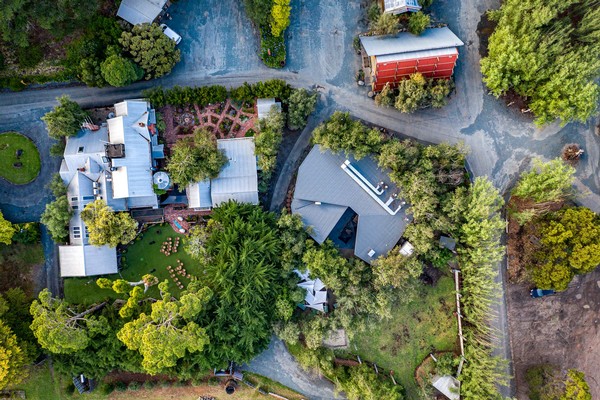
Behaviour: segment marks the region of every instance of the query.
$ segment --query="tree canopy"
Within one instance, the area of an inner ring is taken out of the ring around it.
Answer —
[[[317,93],[309,91],[303,88],[293,90],[288,100],[288,127],[293,130],[304,128],[306,125],[308,116],[313,113],[317,102]]]
[[[56,242],[63,242],[69,235],[68,225],[73,213],[70,207],[68,199],[66,195],[62,195],[53,202],[46,204],[45,210],[42,214],[40,219],[41,223],[45,225],[49,232],[52,238]]]
[[[564,123],[574,120],[585,121],[596,111],[600,93],[600,88],[595,81],[600,73],[600,60],[597,56],[600,52],[600,12],[595,0],[570,1],[552,0],[541,2],[537,0],[508,0],[503,2],[501,8],[487,15],[498,24],[489,40],[488,55],[480,61],[485,83],[495,96],[499,96],[511,90],[524,97],[536,117],[536,124],[544,124],[558,118]]]
[[[91,314],[103,307],[105,303],[100,304],[79,312],[75,307],[63,300],[53,298],[49,290],[45,288],[39,295],[39,299],[32,302],[30,310],[33,320],[31,328],[40,345],[53,353],[64,354],[72,353],[86,348],[90,342],[89,330],[107,323],[102,317],[97,318]]]
[[[95,246],[100,246],[107,245],[111,247],[115,247],[119,244],[127,244],[135,238],[137,231],[138,224],[127,212],[115,212],[108,206],[104,200],[99,199],[87,204],[81,212],[81,218],[88,228],[89,236],[89,243]]]
[[[169,172],[174,182],[183,187],[195,182],[216,178],[221,170],[226,164],[228,160],[223,151],[218,149],[216,140],[213,134],[203,128],[198,128],[192,137],[188,137],[178,140],[172,148],[172,153],[170,157],[166,168]]]
[[[271,32],[273,36],[277,37],[281,35],[289,25],[290,21],[290,12],[291,14],[290,0],[273,0],[273,5],[271,11]]]
[[[346,155],[353,155],[357,160],[370,154],[378,151],[383,139],[381,134],[378,129],[374,128],[370,129],[359,121],[353,120],[348,112],[345,113],[337,111],[332,114],[330,119],[318,126],[313,132],[313,143],[318,144],[324,149],[328,149],[335,153],[339,153],[343,151]]]
[[[575,207],[561,210],[549,216],[540,222],[540,243],[534,258],[535,264],[529,267],[532,278],[538,287],[545,289],[565,290],[575,274],[585,274],[596,268],[600,263],[600,217],[591,210],[584,207]]]
[[[420,35],[427,28],[430,23],[430,16],[420,11],[411,14],[409,18],[408,27],[409,32],[415,35]]]
[[[106,81],[109,84],[116,87],[125,86],[138,80],[143,77],[144,71],[132,61],[119,55],[113,54],[101,63],[101,70],[102,76]]]
[[[0,242],[8,245],[11,244],[11,241],[15,232],[15,229],[10,221],[6,220],[0,210]]]
[[[42,119],[46,124],[49,136],[56,139],[60,139],[64,137],[76,135],[80,130],[82,124],[88,115],[79,105],[79,104],[71,100],[68,95],[64,95],[57,98],[59,104],[53,108],[53,110],[45,114]]]
[[[125,324],[121,330],[117,333],[117,337],[131,350],[138,351],[142,356],[142,366],[147,373],[154,374],[164,372],[176,365],[178,360],[190,353],[200,352],[210,342],[205,330],[192,320],[203,310],[212,295],[211,291],[206,287],[202,288],[197,282],[192,282],[182,294],[179,300],[173,299],[168,291],[168,280],[159,285],[163,298],[151,304],[151,313],[142,313],[136,318]]]
[[[259,119],[258,127],[260,132],[255,137],[255,153],[258,158],[258,165],[264,175],[270,178],[272,172],[275,168],[277,155],[283,136],[283,130],[285,123],[285,115],[273,105],[266,118]]]
[[[537,203],[550,202],[563,200],[568,197],[572,192],[572,186],[574,179],[575,169],[558,158],[546,163],[536,157],[533,161],[533,167],[529,172],[522,174],[515,188],[513,189],[512,194],[524,199],[529,199]]]
[[[16,335],[12,331],[4,322],[0,320],[0,390],[4,389],[8,384],[12,385],[20,383],[27,375],[23,368],[26,365],[27,359],[24,353],[19,346]]]
[[[239,362],[247,361],[264,349],[270,341],[272,324],[277,317],[273,306],[282,289],[282,274],[279,262],[281,249],[274,215],[263,211],[259,206],[229,202],[216,207],[206,229],[208,233],[205,245],[208,260],[204,263],[206,274],[200,277],[212,290],[214,294],[210,307],[207,330],[211,340],[211,346],[206,350],[208,358],[212,365],[222,365],[228,360]]]
[[[139,24],[134,26],[131,32],[124,31],[119,41],[126,52],[130,54],[135,62],[142,68],[145,73],[145,79],[153,79],[168,74],[172,69],[180,60],[180,50],[176,48],[175,41],[164,34],[161,27],[155,23],[150,24]]]

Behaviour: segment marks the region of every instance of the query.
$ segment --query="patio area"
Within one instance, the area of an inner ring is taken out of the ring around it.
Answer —
[[[210,214],[211,210],[199,211],[187,208],[187,206],[182,204],[169,204],[164,207],[164,218],[176,233],[187,235],[191,227],[196,224],[204,221],[202,217]]]
[[[167,129],[162,134],[167,146],[174,144],[179,139],[192,135],[195,129],[201,127],[205,128],[214,133],[217,139],[239,138],[247,136],[253,136],[256,129],[257,119],[257,113],[253,104],[251,107],[246,104],[238,105],[229,99],[225,102],[212,105],[202,108],[197,105],[191,105],[184,107],[165,106],[160,110]]]

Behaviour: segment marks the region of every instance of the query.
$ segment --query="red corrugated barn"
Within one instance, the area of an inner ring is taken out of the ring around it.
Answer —
[[[361,36],[360,38],[364,53],[368,56],[363,58],[363,66],[371,70],[372,91],[379,92],[389,82],[395,87],[400,80],[407,78],[412,73],[419,72],[428,77],[445,78],[451,78],[458,56],[458,47],[464,44],[448,27],[427,29],[418,37],[407,32],[403,32],[393,36]]]

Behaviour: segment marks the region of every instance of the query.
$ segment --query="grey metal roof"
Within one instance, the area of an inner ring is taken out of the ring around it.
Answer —
[[[311,236],[320,243],[327,237],[348,206],[359,215],[355,248],[355,255],[368,262],[388,252],[398,241],[406,226],[404,208],[391,215],[389,209],[396,210],[400,202],[391,195],[398,192],[398,188],[390,182],[387,172],[379,169],[374,159],[367,157],[357,161],[351,157],[347,158],[342,154],[334,154],[328,151],[321,152],[320,146],[314,146],[300,167],[298,173],[292,206],[292,212],[301,215],[305,225],[314,227]],[[383,180],[389,187],[381,195],[375,196],[378,200],[347,173],[341,166],[347,160],[369,182],[374,185]],[[367,255],[372,249],[376,253],[372,258]],[[390,202],[388,209],[381,205]],[[319,201],[321,205],[314,204]]]
[[[117,15],[130,23],[134,25],[144,23],[151,23],[160,13],[167,0],[122,0]]]
[[[219,176],[211,181],[211,195],[213,208],[217,206],[221,203],[230,200],[246,203],[258,204],[258,184],[257,167],[254,140],[251,136],[247,138],[225,139],[217,140],[217,144],[218,148],[224,151],[228,159],[227,165],[220,171]]]
[[[452,238],[445,236],[441,236],[439,241],[440,245],[452,251],[454,251],[456,246],[456,241]]]
[[[89,276],[111,274],[117,273],[118,270],[117,265],[116,248],[111,248],[107,246],[98,247],[89,245],[72,245],[68,246],[59,246],[59,259],[60,263],[61,277],[66,277]]]
[[[196,209],[210,209],[212,206],[211,192],[210,194],[211,187],[210,180],[207,180],[199,182],[193,183],[187,186],[186,190],[186,194],[188,202],[188,207]]]
[[[402,32],[392,36],[361,36],[360,40],[368,56],[376,56],[414,52],[428,50],[440,49],[461,46],[465,44],[447,27],[440,28],[430,28],[425,30],[421,35],[417,36],[407,32]]]
[[[299,200],[301,199],[294,198],[291,206],[295,213],[299,213],[300,214],[305,225],[313,227],[311,234],[314,240],[320,244],[325,241],[333,229],[348,207],[347,206],[330,204],[326,203],[317,204],[313,201]],[[318,225],[314,225],[314,221],[319,221]]]

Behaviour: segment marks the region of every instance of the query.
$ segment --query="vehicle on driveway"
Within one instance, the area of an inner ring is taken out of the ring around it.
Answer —
[[[530,290],[530,296],[533,298],[537,298],[555,294],[556,292],[553,290],[545,290],[537,288],[535,288]]]
[[[176,45],[177,44],[181,43],[182,37],[170,28],[165,24],[164,23],[160,25],[160,26],[164,34],[168,37],[175,41]]]

